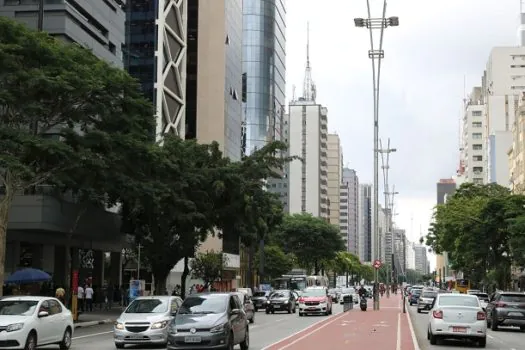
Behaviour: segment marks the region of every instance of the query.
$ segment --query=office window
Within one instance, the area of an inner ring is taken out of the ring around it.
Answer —
[[[482,126],[482,122],[473,122],[472,125],[473,128],[481,128]]]
[[[472,116],[482,116],[482,111],[478,111],[480,110],[476,111],[472,111]]]
[[[481,139],[482,137],[482,133],[473,133],[472,136],[473,139]]]
[[[481,150],[483,149],[482,144],[473,144],[473,150]]]
[[[473,160],[476,161],[481,161],[483,160],[483,156],[479,155],[475,155],[474,157],[473,155]]]

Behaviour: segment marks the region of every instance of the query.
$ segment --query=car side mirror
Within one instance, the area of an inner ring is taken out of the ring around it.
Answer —
[[[41,318],[47,317],[49,316],[49,312],[45,311],[41,311],[38,313],[38,317]]]
[[[240,309],[232,309],[231,311],[231,315],[236,315],[240,314]]]

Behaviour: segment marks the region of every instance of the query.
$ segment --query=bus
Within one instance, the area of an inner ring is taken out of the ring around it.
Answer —
[[[277,278],[273,281],[272,286],[275,289],[287,289],[300,291],[304,290],[307,286],[307,275],[293,275],[283,275],[279,278]]]
[[[329,286],[329,281],[327,277],[325,276],[314,275],[312,276],[308,276],[307,279],[307,286],[310,287],[320,286],[328,288]]]
[[[459,279],[455,281],[452,280],[447,282],[448,284],[448,288],[450,291],[454,291],[458,292],[462,294],[467,294],[467,290],[471,289],[471,285],[470,280],[466,279]]]

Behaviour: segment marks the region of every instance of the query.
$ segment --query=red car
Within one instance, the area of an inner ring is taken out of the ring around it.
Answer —
[[[301,296],[298,300],[299,310],[299,316],[302,316],[306,314],[321,314],[328,315],[332,314],[332,301],[328,293],[327,288],[323,287],[309,287],[304,290]]]

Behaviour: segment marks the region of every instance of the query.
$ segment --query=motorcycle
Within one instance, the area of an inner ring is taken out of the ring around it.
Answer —
[[[367,299],[365,297],[361,297],[360,301],[360,305],[361,311],[366,311],[367,309]]]

